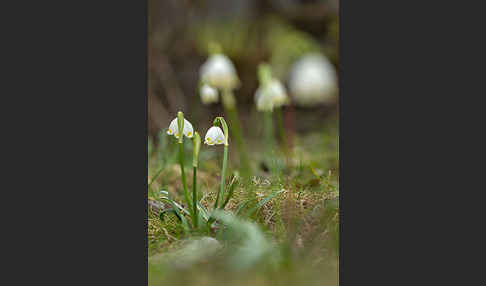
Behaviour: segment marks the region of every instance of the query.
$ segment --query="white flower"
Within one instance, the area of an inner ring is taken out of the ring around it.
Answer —
[[[208,145],[223,144],[224,144],[225,140],[225,137],[223,132],[221,128],[216,126],[212,126],[206,133],[204,143]]]
[[[200,76],[202,81],[216,88],[221,89],[226,89],[231,90],[235,88],[239,85],[239,79],[237,75],[236,70],[233,64],[230,59],[226,56],[222,54],[215,54],[210,56],[206,62],[201,66],[200,71]]]
[[[270,83],[267,88],[268,90],[267,92],[271,95],[275,106],[278,107],[288,104],[289,100],[286,90],[282,83],[278,80],[277,79],[273,79]]]
[[[203,103],[204,104],[208,104],[215,103],[219,101],[219,98],[217,90],[206,84],[205,84],[201,87],[200,92],[201,99]]]
[[[263,87],[259,87],[256,92],[255,95],[255,101],[257,108],[257,110],[262,111],[272,111],[274,106],[274,104],[271,96],[268,96],[265,92]]]
[[[170,124],[168,129],[167,134],[172,135],[173,135],[177,138],[179,138],[180,133],[178,127],[178,120],[176,117]],[[188,121],[189,120],[184,119],[183,133],[186,137],[191,138],[193,137],[193,133],[194,133],[192,124]]]
[[[271,111],[275,107],[280,107],[288,103],[289,99],[285,88],[282,84],[278,79],[272,79],[269,83],[265,85],[258,88],[255,94],[255,100],[258,110],[263,111]]]
[[[319,54],[308,54],[295,63],[290,73],[289,88],[297,104],[305,106],[329,102],[333,100],[337,93],[337,76],[334,68],[327,58]]]

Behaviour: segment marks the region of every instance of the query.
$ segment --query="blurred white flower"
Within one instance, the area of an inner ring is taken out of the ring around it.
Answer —
[[[298,105],[308,106],[323,103],[327,103],[333,100],[337,93],[337,76],[334,68],[327,58],[320,54],[313,53],[305,56],[298,60],[293,66],[290,73],[289,86],[290,91]]]
[[[206,62],[201,66],[200,71],[200,77],[203,82],[208,84],[216,88],[226,90],[231,90],[239,86],[239,79],[234,66],[230,59],[226,56],[222,54],[215,54],[210,56]]]
[[[269,96],[262,90],[263,88],[259,87],[261,88],[258,88],[255,94],[255,101],[257,108],[257,110],[262,111],[273,111],[274,105],[271,97]]]
[[[217,90],[214,88],[213,88],[207,84],[205,84],[201,87],[200,92],[201,99],[203,103],[204,104],[208,104],[215,103],[219,101],[219,98]]]
[[[223,132],[221,128],[217,126],[212,126],[207,132],[205,136],[205,140],[204,143],[208,145],[223,144],[224,144],[225,140],[225,137]]]
[[[288,104],[289,100],[286,90],[282,83],[277,79],[272,79],[269,83],[259,87],[255,94],[255,101],[258,111],[272,111],[274,107],[280,107],[286,104]]]
[[[173,135],[177,138],[179,138],[180,133],[178,127],[178,120],[176,117],[170,124],[168,129],[167,134],[172,135]],[[184,119],[183,133],[186,137],[191,138],[192,138],[194,133],[192,124],[188,121],[189,120]]]

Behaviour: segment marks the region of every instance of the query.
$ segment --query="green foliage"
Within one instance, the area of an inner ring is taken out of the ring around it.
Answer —
[[[274,247],[255,223],[243,220],[232,214],[218,210],[213,214],[219,221],[225,225],[225,229],[221,231],[217,238],[228,243],[228,249],[230,249],[227,254],[226,257],[230,264],[230,268],[237,270],[245,270],[265,262],[273,260],[274,256],[278,256],[278,253],[273,251]]]
[[[156,200],[167,203],[167,208],[159,213],[159,217],[150,220],[150,225],[155,234],[150,233],[149,248],[149,285],[166,285],[183,280],[188,283],[215,285],[272,285],[276,283],[283,285],[299,284],[305,281],[309,285],[337,285],[337,273],[339,242],[339,192],[337,167],[333,158],[337,158],[337,132],[331,121],[320,135],[312,134],[297,141],[299,151],[291,154],[296,166],[290,166],[282,159],[283,153],[275,153],[283,171],[273,174],[255,176],[251,179],[241,177],[233,171],[233,175],[228,181],[219,207],[226,210],[212,209],[220,184],[217,173],[218,165],[214,151],[201,147],[201,158],[206,158],[198,170],[201,188],[197,203],[199,227],[195,230],[189,220],[191,212],[178,202],[182,194],[166,191],[155,193]],[[149,181],[153,189],[161,181],[166,181],[169,186],[179,181],[179,175],[173,171],[169,179],[155,171]],[[201,248],[200,235],[216,237],[222,247],[215,252]],[[174,169],[175,160],[172,165],[162,166],[164,170]],[[300,146],[308,142],[321,142],[307,145],[305,149]],[[152,161],[158,150],[154,148],[151,154]],[[248,277],[259,277],[252,280]]]

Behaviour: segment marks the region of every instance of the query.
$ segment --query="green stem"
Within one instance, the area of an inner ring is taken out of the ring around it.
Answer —
[[[264,114],[264,141],[267,146],[268,149],[267,156],[271,157],[273,152],[274,145],[274,141],[273,134],[274,134],[273,129],[273,113],[270,111],[265,111]]]
[[[275,112],[276,111],[279,129],[280,136],[283,147],[284,150],[286,154],[288,153],[287,150],[286,138],[285,134],[285,130],[283,122],[282,108],[276,108]]]
[[[218,205],[219,199],[221,196],[223,199],[223,195],[225,183],[225,176],[227,165],[228,146],[226,144],[224,147],[224,154],[222,172],[221,181],[220,190],[217,196],[214,209],[216,209]]]
[[[196,230],[198,226],[197,203],[197,167],[193,167],[193,209],[193,214],[192,212],[193,218],[193,225]]]
[[[190,211],[191,207],[191,203],[187,189],[186,179],[185,175],[184,166],[184,158],[183,143],[178,143],[179,147],[179,162],[181,169],[181,177],[184,190],[184,195],[187,205],[187,207]],[[183,134],[179,135],[182,136],[182,135]]]
[[[239,151],[240,157],[242,175],[246,177],[250,175],[250,169],[245,145],[243,139],[242,131],[236,108],[234,107],[225,106],[225,110],[230,122],[231,129],[235,139],[238,151]]]
[[[223,106],[227,115],[229,119],[230,126],[232,127],[232,136],[234,137],[240,157],[241,170],[243,177],[249,177],[251,172],[248,160],[246,149],[243,138],[243,134],[236,106],[236,102],[235,97],[232,90],[222,90],[223,95],[222,100]]]

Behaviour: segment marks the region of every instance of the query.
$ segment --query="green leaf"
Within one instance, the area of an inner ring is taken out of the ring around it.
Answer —
[[[204,219],[205,220],[207,221],[209,217],[209,213],[208,212],[204,206],[202,206],[200,202],[197,202],[197,205],[200,212],[199,212],[202,216]]]
[[[183,211],[184,210],[182,207],[177,205],[172,199],[168,198],[162,198],[171,204],[172,208],[176,213],[177,216],[181,218],[182,225],[184,230],[185,235],[186,234],[189,232],[189,226],[186,218],[180,213],[179,209],[180,207]]]
[[[180,221],[182,222],[182,219],[181,218],[176,211],[172,208],[168,209],[166,209],[162,211],[161,212],[159,216],[162,222],[165,222],[164,217],[165,213],[167,213],[172,212],[179,220]]]
[[[161,190],[160,193],[161,193],[167,196],[168,197],[162,197],[161,199],[169,201],[172,201],[173,204],[175,204],[175,206],[186,214],[189,215],[191,215],[190,212],[180,205],[171,199],[169,197],[169,193],[167,191]]]

